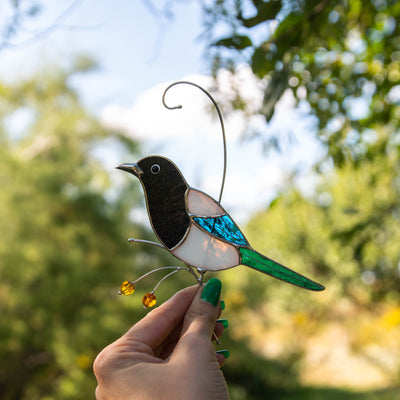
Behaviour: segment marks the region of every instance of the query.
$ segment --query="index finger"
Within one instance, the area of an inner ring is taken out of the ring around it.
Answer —
[[[178,292],[166,302],[146,315],[144,318],[137,323],[120,339],[130,341],[138,342],[148,346],[153,349],[157,348],[171,333],[178,324],[182,322],[186,312],[199,288],[199,286],[195,285],[184,289]]]

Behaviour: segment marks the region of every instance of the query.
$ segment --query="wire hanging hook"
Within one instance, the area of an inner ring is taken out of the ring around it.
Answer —
[[[222,114],[217,103],[210,93],[200,86],[192,82],[188,81],[178,81],[169,85],[165,90],[162,97],[162,102],[165,107],[170,110],[182,109],[182,105],[179,105],[171,107],[166,104],[165,99],[166,94],[171,87],[181,84],[185,84],[193,86],[199,89],[204,93],[205,93],[210,100],[213,104],[217,112],[221,127],[222,132],[223,144],[223,150],[224,162],[222,179],[220,193],[218,203],[221,203],[222,196],[225,184],[226,173],[227,165],[227,157],[226,140],[225,129]]]

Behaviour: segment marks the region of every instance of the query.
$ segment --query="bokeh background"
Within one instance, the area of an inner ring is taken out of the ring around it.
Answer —
[[[132,297],[118,296],[119,285],[157,267],[178,264],[166,251],[139,244],[128,245],[128,237],[155,240],[148,222],[140,184],[113,167],[155,153],[166,155],[178,164],[190,184],[218,197],[223,166],[221,133],[215,113],[204,95],[192,87],[174,87],[167,95],[167,103],[184,105],[180,112],[163,109],[160,98],[169,83],[188,79],[210,90],[224,112],[228,141],[228,170],[222,202],[256,249],[327,286],[323,293],[307,292],[242,267],[220,273],[226,307],[223,314],[230,324],[222,339],[231,356],[223,368],[233,399],[398,399],[400,395],[400,167],[400,4],[393,0],[228,0],[105,2],[94,1],[0,0],[0,395],[1,399],[93,399],[96,384],[91,367],[98,352],[145,314],[140,299],[164,276],[159,272],[141,281]],[[156,293],[159,304],[193,281],[193,276],[181,272],[163,283]]]

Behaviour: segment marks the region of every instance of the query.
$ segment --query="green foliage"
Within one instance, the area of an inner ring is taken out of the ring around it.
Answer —
[[[272,202],[268,211],[263,210],[251,219],[245,233],[256,250],[326,285],[327,291],[311,298],[306,292],[294,292],[293,288],[268,280],[262,280],[250,272],[241,271],[241,283],[228,275],[225,287],[236,288],[232,299],[238,315],[245,314],[245,305],[250,305],[268,321],[260,324],[264,336],[275,330],[283,337],[288,330],[296,329],[296,335],[290,337],[292,352],[306,351],[307,338],[315,337],[319,330],[340,325],[352,339],[353,350],[358,356],[368,358],[394,376],[392,383],[398,384],[399,363],[395,362],[390,366],[383,361],[399,351],[398,345],[390,343],[388,329],[399,329],[398,315],[400,274],[399,232],[400,206],[399,142],[400,122],[400,3],[396,1],[294,0],[283,1],[229,0],[214,0],[204,8],[206,37],[210,45],[211,64],[215,74],[223,67],[235,72],[235,67],[243,63],[250,66],[254,75],[264,86],[263,107],[255,112],[264,115],[267,123],[273,117],[277,103],[286,91],[291,91],[299,105],[306,106],[317,121],[314,137],[326,147],[326,157],[316,165],[314,171],[319,183],[314,194],[306,196],[297,188],[295,180]],[[222,33],[227,44],[230,37],[248,37],[252,44],[244,49],[236,49],[232,46],[213,46]],[[279,146],[279,137],[264,137],[265,144]],[[369,355],[371,347],[379,348],[381,359]],[[241,335],[254,340],[255,332],[246,334]],[[258,335],[260,346],[267,340]],[[364,398],[380,397],[372,393]],[[307,391],[306,399],[315,396]],[[335,399],[336,393],[326,393]],[[390,391],[387,398],[394,398]]]
[[[354,399],[397,398],[398,388],[359,394],[337,389],[299,387],[307,341],[331,323],[347,324],[353,348],[361,354],[372,347],[398,354],[399,312],[399,189],[399,131],[400,109],[397,91],[400,80],[400,7],[397,1],[293,0],[214,0],[204,3],[206,29],[214,70],[248,63],[265,88],[263,109],[258,110],[268,121],[273,117],[276,104],[286,90],[291,90],[298,102],[307,102],[319,125],[315,136],[326,145],[328,160],[315,168],[321,179],[314,195],[307,197],[293,185],[275,199],[268,210],[256,214],[247,227],[246,235],[256,250],[328,286],[321,294],[309,293],[242,267],[221,273],[227,307],[224,313],[231,323],[223,341],[232,355],[224,368],[233,399],[288,399]],[[73,74],[91,71],[96,66],[89,57],[78,57],[68,73],[54,69],[15,85],[0,84],[0,223],[3,234],[0,244],[0,363],[0,398],[5,399],[93,399],[95,381],[90,367],[97,353],[143,315],[139,299],[156,280],[152,276],[142,281],[133,299],[115,296],[123,279],[134,279],[152,267],[175,264],[174,258],[152,248],[150,254],[139,244],[134,252],[125,240],[130,236],[152,239],[143,228],[130,222],[129,212],[143,196],[131,179],[127,186],[112,181],[104,155],[115,148],[122,160],[136,151],[136,144],[117,132],[108,132],[83,108],[70,84]],[[156,293],[160,303],[183,285],[192,284],[191,276],[178,274]],[[264,351],[273,332],[280,338],[283,349],[278,356],[269,358]],[[38,2],[26,3],[38,7],[36,11],[21,9],[22,2],[12,2],[15,13],[33,17],[41,11]],[[11,22],[0,47],[5,48],[18,27]],[[398,383],[399,364],[394,374],[393,383]],[[241,98],[233,104],[243,106]],[[325,347],[336,347],[330,341]]]
[[[258,112],[264,115],[268,121],[273,117],[276,104],[286,90],[291,90],[298,102],[308,102],[312,112],[318,119],[318,138],[326,144],[329,151],[328,156],[338,165],[363,157],[364,153],[359,154],[360,143],[369,135],[370,129],[390,131],[386,145],[398,135],[400,115],[399,98],[392,89],[400,83],[400,4],[396,1],[357,0],[353,1],[299,0],[280,1],[216,0],[204,8],[206,37],[210,44],[211,63],[215,72],[222,67],[234,70],[236,65],[243,63],[250,65],[255,76],[265,83],[264,106]],[[240,38],[239,47],[234,45],[236,38]],[[223,40],[219,40],[221,32],[224,32]],[[358,134],[357,138],[352,137],[354,132]]]
[[[218,46],[220,46],[229,48],[233,48],[237,50],[242,50],[253,45],[250,39],[246,36],[237,35],[237,36],[230,37],[222,39],[220,39],[213,45]]]
[[[281,261],[297,268],[304,268],[306,275],[310,273],[318,280],[326,281],[328,289],[330,279],[337,295],[348,296],[367,307],[372,300],[379,301],[390,299],[399,301],[398,290],[400,279],[398,270],[399,258],[398,243],[400,239],[399,217],[400,211],[399,153],[395,148],[385,154],[379,149],[386,138],[377,138],[375,144],[371,146],[366,156],[355,165],[347,165],[322,177],[318,190],[312,198],[306,198],[297,190],[284,194],[273,202],[269,210],[256,216],[248,226],[249,236],[255,247],[266,254],[277,251]],[[266,237],[267,232],[274,234]]]
[[[298,386],[298,381],[295,357],[292,356],[288,359],[283,358],[279,360],[270,360],[260,355],[249,347],[245,340],[232,340],[229,335],[224,334],[224,346],[234,350],[234,357],[223,369],[225,378],[227,379],[230,395],[232,400],[248,399],[250,400],[265,399],[267,394],[269,398],[279,398],[286,392],[296,389]]]
[[[2,320],[0,327],[0,398],[5,399],[50,399],[93,398],[95,383],[91,368],[95,355],[105,346],[121,334],[132,322],[139,307],[131,301],[127,302],[117,296],[119,284],[132,275],[132,265],[145,254],[139,248],[133,253],[126,239],[131,234],[141,235],[143,230],[129,222],[129,211],[139,197],[131,184],[115,186],[105,168],[108,159],[99,159],[99,151],[106,145],[110,148],[118,145],[123,154],[134,150],[137,146],[115,132],[106,131],[81,105],[77,95],[68,84],[69,75],[59,70],[49,70],[34,78],[11,86],[0,84],[1,99],[0,104],[0,220],[2,236],[0,243],[0,312]]]
[[[388,380],[388,385],[398,385],[400,365],[395,355],[391,362],[390,354],[399,354],[399,343],[390,339],[398,336],[400,328],[399,266],[400,214],[399,153],[394,149],[390,153],[372,152],[356,165],[348,164],[322,177],[315,193],[307,198],[295,187],[284,192],[273,201],[268,210],[258,212],[250,221],[245,230],[246,236],[255,249],[325,285],[326,291],[319,293],[311,293],[280,282],[251,270],[241,269],[224,272],[223,279],[224,297],[227,307],[223,314],[231,323],[227,334],[235,339],[228,346],[233,356],[226,366],[226,375],[229,380],[232,398],[263,399],[268,392],[268,398],[281,399],[341,398],[372,399],[381,396],[388,399],[396,399],[398,386],[392,390],[360,393],[336,389],[308,388],[299,385],[307,365],[305,359],[311,350],[315,355],[316,337],[339,326],[350,339],[353,355],[370,361],[375,368],[382,368]],[[328,354],[335,354],[336,348],[341,346],[341,340],[321,342]],[[258,358],[265,348],[281,349],[273,358]],[[247,344],[246,352],[253,364],[248,370],[241,350],[244,346],[243,342]],[[371,348],[375,348],[378,356],[371,357]],[[326,382],[331,382],[330,376],[326,376]],[[313,376],[315,365],[309,372]],[[379,149],[379,139],[374,145]],[[228,341],[224,335],[224,345]],[[326,362],[321,362],[322,369]]]

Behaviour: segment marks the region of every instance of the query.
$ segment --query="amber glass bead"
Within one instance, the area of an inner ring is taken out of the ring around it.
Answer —
[[[125,281],[121,284],[119,294],[128,295],[129,295],[133,294],[135,290],[135,286],[133,282],[129,281]]]
[[[142,299],[142,303],[145,308],[150,308],[156,305],[156,296],[153,294],[155,293],[148,293],[144,295]]]

